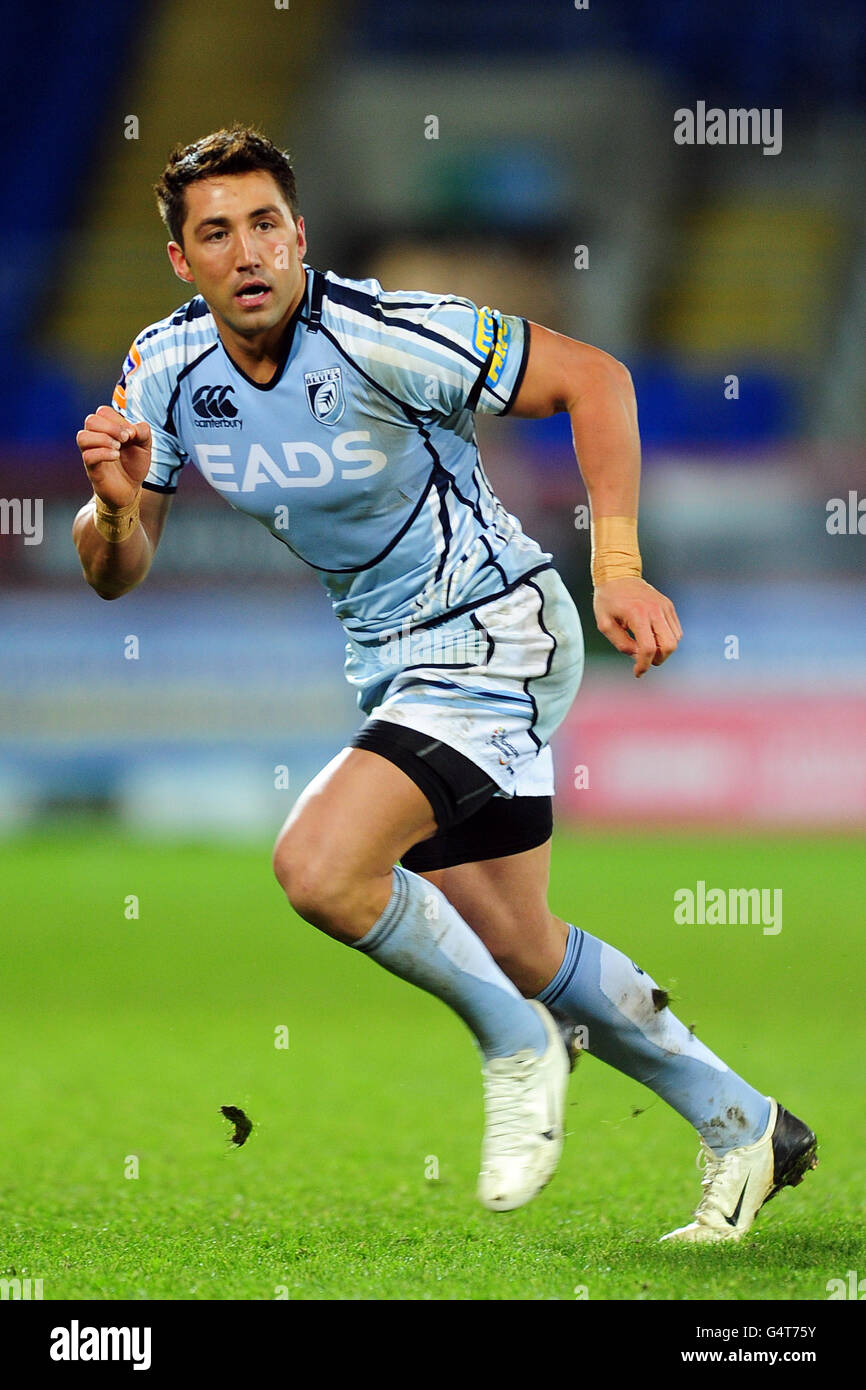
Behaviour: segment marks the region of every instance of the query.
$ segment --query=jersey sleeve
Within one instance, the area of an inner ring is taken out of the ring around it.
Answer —
[[[337,290],[335,307],[343,328],[350,333],[352,354],[384,389],[414,410],[448,417],[465,408],[477,413],[506,414],[514,403],[524,376],[529,348],[529,324],[524,318],[506,315],[487,306],[479,308],[468,299],[422,293],[386,292],[376,285],[377,293],[366,302],[358,295],[352,303],[340,304]]]
[[[150,425],[152,437],[151,467],[141,486],[147,489],[166,493],[175,493],[180,470],[188,459],[167,424],[171,393],[170,373],[157,370],[143,355],[137,339],[132,345],[123,365],[121,375],[113,393],[112,402],[115,409],[134,424],[143,421]]]

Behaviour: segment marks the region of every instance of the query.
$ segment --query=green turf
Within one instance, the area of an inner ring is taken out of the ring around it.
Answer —
[[[820,1168],[765,1209],[750,1240],[736,1247],[690,1250],[657,1245],[659,1234],[686,1219],[699,1194],[695,1136],[684,1122],[643,1088],[586,1057],[572,1080],[567,1149],[554,1183],[526,1209],[499,1217],[482,1210],[474,1196],[481,1125],[479,1069],[468,1033],[443,1006],[305,926],[290,913],[270,875],[268,851],[131,844],[99,828],[9,842],[0,847],[3,935],[1,1273],[42,1279],[45,1299],[318,1299],[573,1299],[582,1285],[589,1299],[826,1299],[826,1281],[866,1267],[863,1244],[863,1054],[862,848],[857,841],[557,836],[551,900],[555,910],[624,948],[670,989],[678,1014],[735,1067],[811,1122],[821,1141]],[[672,892],[703,878],[710,885],[783,888],[784,930],[769,937],[758,927],[676,926]],[[256,1124],[247,1146],[233,1150],[219,1107],[242,1106]],[[123,902],[132,893],[141,900],[138,920],[126,920]],[[274,1047],[275,1028],[289,1027],[289,1049]],[[138,1178],[123,1176],[130,1155],[138,1158]]]

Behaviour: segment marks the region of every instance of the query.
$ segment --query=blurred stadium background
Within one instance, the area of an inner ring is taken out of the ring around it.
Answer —
[[[236,119],[257,123],[293,153],[313,264],[386,285],[458,292],[603,347],[627,362],[636,382],[645,452],[641,531],[646,577],[675,599],[687,635],[675,659],[639,683],[593,630],[582,486],[571,454],[568,421],[480,420],[481,448],[497,491],[556,559],[581,609],[590,651],[584,689],[556,741],[560,816],[586,824],[861,828],[866,822],[866,607],[863,602],[864,535],[828,532],[828,503],[866,497],[866,9],[851,0],[820,10],[802,0],[782,4],[570,3],[332,0],[273,2],[68,0],[46,25],[41,9],[21,6],[5,20],[6,45],[30,85],[25,107],[13,82],[1,93],[7,169],[0,187],[0,498],[6,499],[0,547],[0,824],[6,832],[105,812],[133,830],[178,838],[272,834],[296,794],[359,722],[342,669],[342,634],[310,572],[186,469],[153,573],[141,592],[105,605],[82,582],[69,532],[88,491],[73,437],[86,413],[109,398],[131,338],[186,297],[170,271],[150,189],[171,147]],[[708,106],[782,108],[783,150],[675,145],[674,110],[703,100]],[[14,498],[44,504],[43,537],[14,535]]]

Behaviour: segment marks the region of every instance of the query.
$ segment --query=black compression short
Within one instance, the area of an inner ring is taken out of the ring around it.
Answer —
[[[551,836],[553,827],[552,798],[548,796],[516,796],[511,798],[493,797],[477,811],[458,825],[417,844],[402,859],[402,865],[415,872],[422,872],[492,859],[523,852],[545,843]]]
[[[429,735],[383,720],[369,720],[353,738],[352,746],[377,753],[398,766],[416,783],[430,802],[438,828],[437,833],[409,850],[402,858],[403,865],[414,872],[422,872],[519,853],[547,842],[553,830],[552,798],[548,796],[497,797],[497,784],[461,753]]]

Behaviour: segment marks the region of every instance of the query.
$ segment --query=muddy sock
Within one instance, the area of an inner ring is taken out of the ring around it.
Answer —
[[[717,1156],[735,1147],[751,1144],[763,1135],[769,1120],[770,1102],[735,1073],[684,1026],[667,1007],[667,993],[623,953],[571,925],[563,962],[556,976],[536,998],[550,1008],[586,1028],[585,1050],[652,1089],[693,1125]]]

